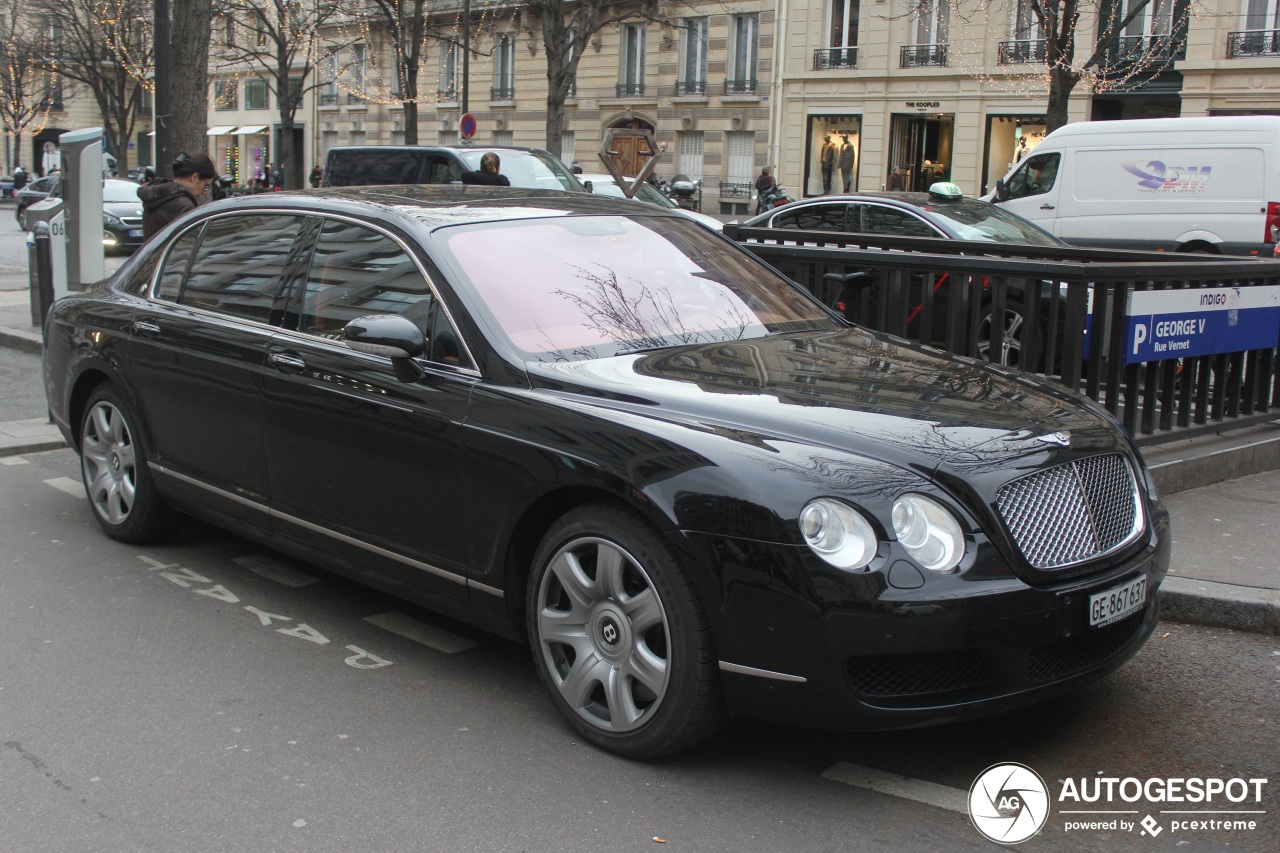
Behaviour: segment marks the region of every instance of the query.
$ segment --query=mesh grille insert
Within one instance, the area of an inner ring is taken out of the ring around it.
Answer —
[[[906,696],[946,692],[990,684],[990,677],[982,657],[974,649],[938,653],[855,657],[847,662],[848,675],[855,690],[865,695],[881,697]]]
[[[1062,568],[1104,555],[1132,541],[1142,531],[1137,484],[1127,461],[1119,453],[1086,458],[1031,474],[1004,485],[997,494],[997,507],[1019,550],[1032,566],[1042,569]]]

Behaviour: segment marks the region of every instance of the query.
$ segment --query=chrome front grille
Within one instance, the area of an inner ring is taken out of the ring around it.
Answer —
[[[1126,545],[1140,534],[1143,524],[1138,488],[1131,467],[1121,454],[1112,454],[1086,458],[1034,473],[1005,484],[997,493],[997,507],[1017,546],[1029,564],[1040,569],[1058,569],[1099,557]]]

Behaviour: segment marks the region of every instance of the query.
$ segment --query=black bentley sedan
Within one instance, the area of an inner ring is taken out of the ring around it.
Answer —
[[[909,727],[1004,711],[1075,688],[1116,668],[1142,646],[1158,620],[1157,589],[1169,566],[1169,523],[1140,455],[1115,421],[1084,398],[1029,376],[854,327],[733,243],[682,216],[620,200],[551,191],[449,186],[341,189],[242,197],[200,207],[150,241],[109,280],[57,303],[47,318],[44,375],[52,413],[79,453],[91,510],[108,536],[134,543],[171,531],[174,512],[188,514],[527,643],[555,707],[590,742],[628,757],[668,755],[710,736],[733,714],[844,731]]]

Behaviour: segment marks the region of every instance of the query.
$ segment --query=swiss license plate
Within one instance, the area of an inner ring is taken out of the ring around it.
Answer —
[[[1139,609],[1145,603],[1147,578],[1143,575],[1129,582],[1091,596],[1089,603],[1089,623],[1091,627],[1101,627],[1119,620]]]
[[[143,229],[131,229],[127,232],[129,237],[139,237],[143,236]]]

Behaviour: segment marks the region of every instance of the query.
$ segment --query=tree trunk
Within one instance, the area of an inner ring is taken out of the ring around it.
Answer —
[[[172,147],[175,158],[181,152],[208,152],[209,142],[207,135],[209,42],[212,25],[212,0],[179,0],[172,5],[172,44],[182,48],[171,53],[171,109]],[[156,164],[167,169],[169,164]]]
[[[418,145],[418,105],[416,101],[416,93],[405,92],[407,99],[403,105],[404,135],[404,144],[409,145]]]
[[[1051,132],[1068,124],[1068,104],[1070,95],[1079,78],[1079,74],[1067,68],[1051,68],[1050,73],[1050,83],[1046,116],[1046,131]]]

